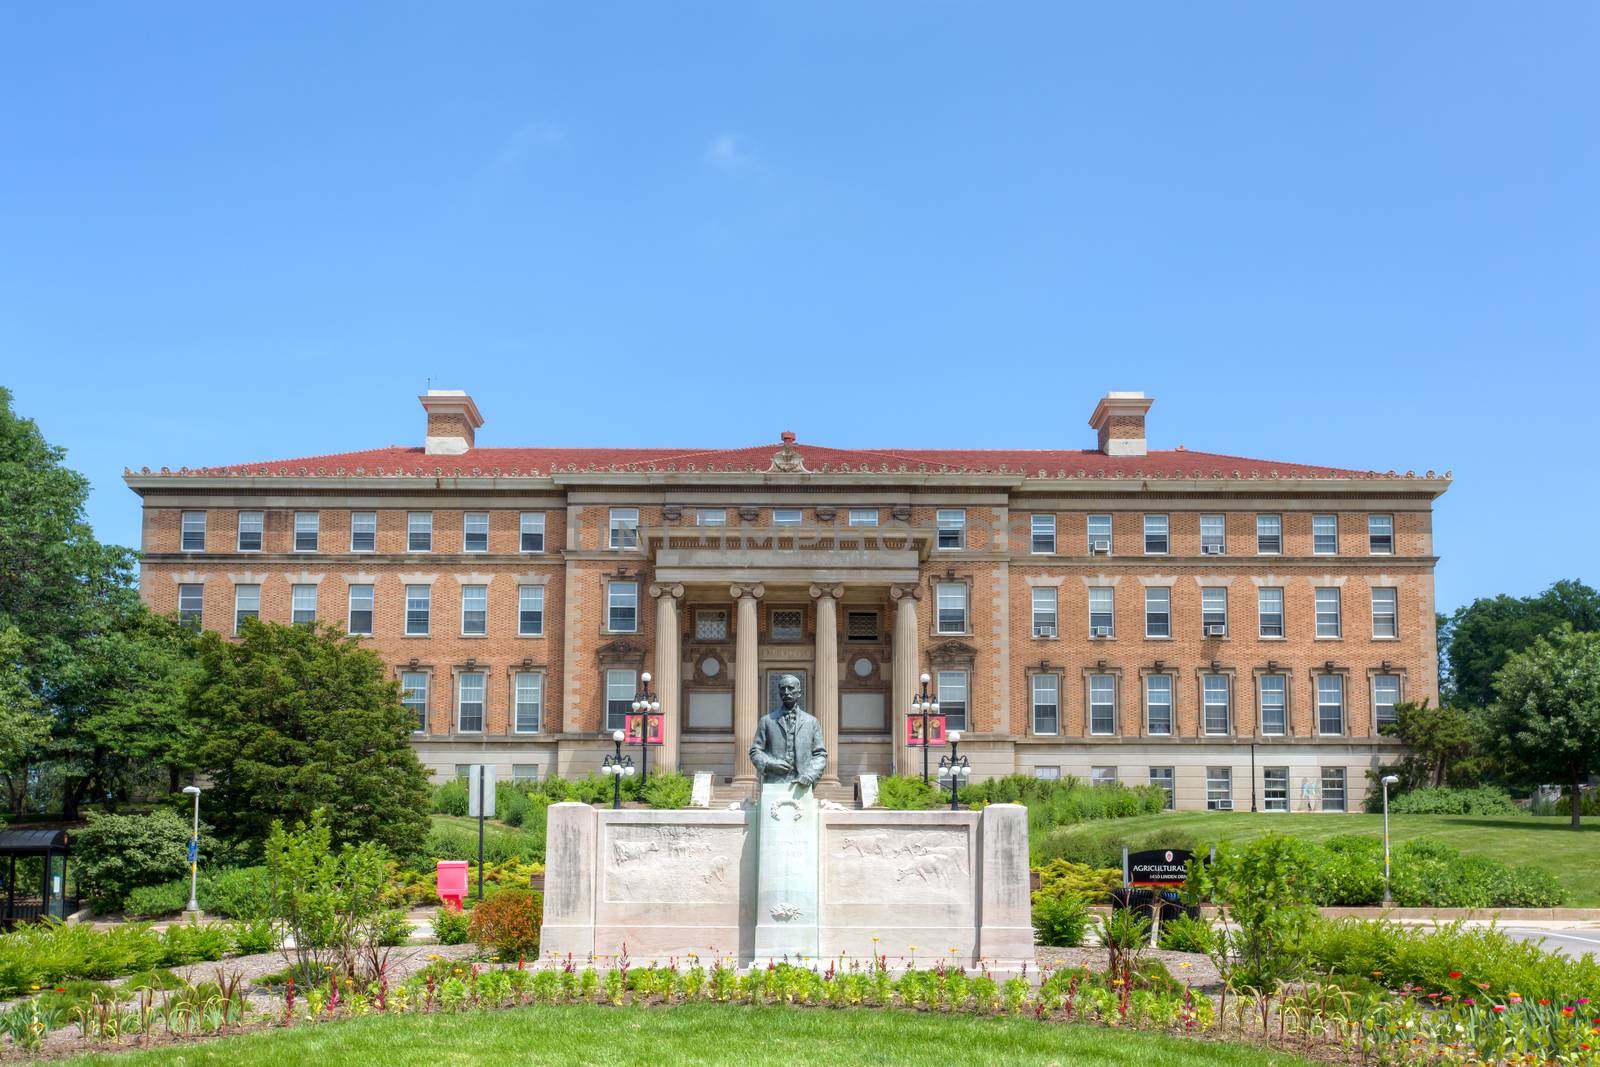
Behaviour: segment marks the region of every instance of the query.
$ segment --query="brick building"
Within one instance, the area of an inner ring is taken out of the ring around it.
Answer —
[[[860,773],[921,768],[921,756],[905,746],[905,717],[925,672],[978,777],[1012,772],[1167,785],[1178,808],[1344,809],[1364,799],[1367,769],[1393,756],[1377,729],[1398,702],[1438,697],[1431,508],[1449,477],[1382,474],[1145,447],[1148,397],[1108,393],[1091,415],[1097,449],[1052,451],[838,450],[794,441],[733,450],[477,447],[480,412],[465,393],[435,390],[423,398],[426,444],[233,467],[127,472],[144,508],[142,592],[152,607],[228,633],[247,614],[282,622],[322,619],[363,635],[391,666],[417,719],[417,754],[439,778],[471,762],[496,762],[505,776],[580,775],[596,768],[649,670],[666,716],[665,744],[650,761],[744,785],[755,718],[772,704],[777,673],[796,672],[830,742],[832,791],[848,790]]]

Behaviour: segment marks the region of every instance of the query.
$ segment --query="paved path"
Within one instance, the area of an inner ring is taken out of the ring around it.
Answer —
[[[1542,939],[1542,948],[1547,951],[1578,957],[1590,952],[1600,957],[1600,924],[1589,923],[1577,924],[1552,923],[1546,926],[1534,926],[1525,924],[1499,927],[1503,932],[1517,940],[1539,943]]]

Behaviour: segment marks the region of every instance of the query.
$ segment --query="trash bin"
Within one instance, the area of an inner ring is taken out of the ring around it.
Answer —
[[[467,892],[469,861],[438,861],[436,871],[437,893],[445,905],[458,912],[462,910],[464,898]]]

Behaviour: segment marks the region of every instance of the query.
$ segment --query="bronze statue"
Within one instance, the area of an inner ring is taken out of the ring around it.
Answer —
[[[749,756],[763,782],[798,783],[807,788],[814,787],[828,763],[820,721],[799,706],[801,683],[796,675],[786,674],[777,679],[782,707],[759,719]]]

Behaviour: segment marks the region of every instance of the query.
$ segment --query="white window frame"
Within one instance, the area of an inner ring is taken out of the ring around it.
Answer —
[[[1032,633],[1035,638],[1046,638],[1053,639],[1059,637],[1058,602],[1058,590],[1052,586],[1034,586],[1031,591]]]
[[[1089,732],[1091,736],[1117,736],[1117,676],[1109,673],[1094,673],[1087,677]],[[1101,722],[1102,711],[1104,718]]]
[[[1225,514],[1201,514],[1200,519],[1200,540],[1202,554],[1206,554],[1206,548],[1217,545],[1221,550],[1219,554],[1227,554],[1226,518]],[[1208,526],[1213,527],[1208,532]]]
[[[964,549],[966,544],[966,513],[964,509],[943,509],[936,512],[937,533],[936,538],[936,549],[948,551]],[[954,543],[946,545],[947,535],[954,535],[949,537]]]
[[[968,588],[966,582],[940,582],[935,585],[936,608],[935,613],[936,632],[940,634],[964,634],[968,632],[969,619]],[[959,628],[952,628],[947,625],[946,613],[959,611]]]
[[[725,527],[727,523],[727,510],[722,508],[697,508],[696,513],[696,527]]]
[[[427,733],[428,708],[431,673],[426,671],[402,671],[400,675],[401,693],[401,704],[415,715],[412,733]],[[420,687],[413,683],[411,679],[421,679]],[[420,694],[420,700],[413,698],[412,694]]]
[[[474,670],[458,672],[456,679],[456,733],[482,734],[486,731],[487,721],[487,672]],[[465,719],[469,679],[475,679],[477,714],[477,724],[475,728],[467,726]]]
[[[936,675],[936,698],[946,719],[946,729],[968,730],[970,677],[967,670],[939,670]],[[952,708],[960,709],[953,712]]]
[[[1290,782],[1290,770],[1285,765],[1276,767],[1263,767],[1262,772],[1263,777],[1262,784],[1263,810],[1269,812],[1288,812],[1290,808],[1289,788]],[[1274,784],[1275,778],[1281,788],[1275,788]]]
[[[1346,686],[1344,676],[1337,673],[1317,674],[1315,690],[1317,730],[1318,737],[1345,736],[1348,723]],[[1335,709],[1337,716],[1337,729],[1329,730],[1329,708]],[[1330,692],[1337,696],[1337,702],[1331,702],[1327,699]]]
[[[797,527],[803,525],[803,509],[773,509],[772,516],[772,526],[777,527]]]
[[[1220,673],[1205,673],[1201,680],[1202,720],[1203,734],[1207,736],[1229,736],[1232,732],[1233,723],[1232,714],[1232,680],[1229,675]],[[1224,729],[1213,729],[1213,721],[1212,710],[1218,706],[1222,708]],[[1219,705],[1212,699],[1218,688],[1216,682],[1220,682],[1220,687],[1224,701]]]
[[[317,597],[318,585],[311,583],[299,583],[291,585],[291,625],[315,624],[317,615]],[[302,613],[308,613],[308,617],[302,618]]]
[[[1342,639],[1342,594],[1339,586],[1318,586],[1314,591],[1315,638],[1325,640]],[[1324,600],[1331,600],[1331,610],[1325,610]],[[1331,618],[1331,624],[1324,625],[1327,618]]]
[[[638,548],[640,540],[639,508],[610,508],[608,515],[608,527],[609,533],[608,548],[615,550],[622,550]]]
[[[1175,768],[1171,766],[1150,766],[1147,772],[1149,784],[1163,789],[1166,794],[1165,810],[1175,810],[1175,801],[1176,783]]]
[[[1337,514],[1314,514],[1312,518],[1313,540],[1313,555],[1339,555],[1339,526]],[[1321,547],[1324,538],[1330,536],[1330,532],[1326,530],[1319,530],[1319,526],[1331,526],[1331,547]]]
[[[234,585],[235,598],[234,621],[233,631],[236,636],[240,631],[242,621],[246,618],[260,618],[260,598],[261,586],[257,583],[243,583]]]
[[[1114,766],[1092,766],[1090,773],[1090,785],[1095,786],[1115,786],[1118,782],[1118,768]]]
[[[1320,810],[1324,812],[1348,812],[1348,773],[1344,767],[1321,767],[1320,772]]]
[[[429,511],[415,511],[407,513],[407,553],[429,552],[433,551],[433,513]],[[418,547],[419,538],[426,543],[422,547]]]
[[[490,517],[488,512],[478,511],[463,512],[463,533],[462,552],[470,554],[482,554],[489,552]],[[481,547],[473,547],[472,542],[475,537],[481,537]]]
[[[1394,555],[1396,548],[1393,514],[1369,514],[1368,519],[1368,531],[1369,555]],[[1387,547],[1379,548],[1379,538],[1387,539]]]
[[[320,511],[295,511],[293,518],[293,551],[297,553],[317,553],[320,549]],[[308,538],[309,548],[302,544],[302,537]]]
[[[256,510],[242,510],[238,512],[236,539],[237,551],[243,553],[260,553],[264,547],[264,511]],[[245,537],[247,532],[252,533],[256,542],[254,547],[246,547]]]
[[[847,525],[851,527],[875,527],[879,525],[880,514],[878,508],[849,508],[847,515]]]
[[[1095,542],[1104,541],[1107,556],[1114,552],[1113,528],[1112,516],[1108,513],[1094,513],[1086,516],[1086,552],[1093,555]]]
[[[371,584],[353,584],[347,587],[347,633],[362,636],[372,636],[375,628],[375,586]],[[368,614],[366,630],[355,629],[354,620],[357,611],[364,611]],[[364,596],[365,608],[358,607],[359,599]]]
[[[639,633],[639,607],[638,600],[639,586],[637,581],[609,581],[606,585],[607,607],[606,623],[608,633]],[[632,626],[627,628],[619,628],[616,624],[618,611],[632,608]]]
[[[1398,704],[1403,703],[1403,680],[1400,675],[1392,673],[1380,673],[1373,676],[1373,715],[1374,727],[1396,722],[1397,716],[1394,709]],[[1383,689],[1391,687],[1389,683],[1392,683],[1392,699],[1385,701]],[[1383,715],[1381,710],[1388,707],[1388,716]]]
[[[1229,811],[1233,810],[1232,778],[1231,767],[1208,766],[1206,770],[1207,810],[1220,810]]]
[[[542,733],[542,709],[543,673],[538,671],[516,671],[512,677],[513,713],[513,733],[521,735]],[[526,705],[531,705],[532,727],[525,726],[524,713]]]
[[[520,512],[519,525],[519,552],[524,553],[543,553],[546,549],[546,515],[544,511]],[[537,538],[534,546],[530,548],[530,538]]]
[[[545,589],[543,585],[529,583],[518,586],[518,637],[544,637]],[[531,625],[529,616],[533,616]]]
[[[1287,736],[1289,731],[1288,690],[1288,680],[1286,675],[1274,673],[1259,675],[1257,682],[1257,699],[1258,731],[1263,736]],[[1267,719],[1269,704],[1269,691],[1277,696],[1276,710],[1281,719],[1276,729],[1269,729]]]
[[[1144,677],[1144,684],[1146,732],[1148,736],[1173,736],[1175,727],[1173,712],[1174,688],[1174,678],[1169,674],[1151,674]],[[1165,716],[1165,729],[1157,729],[1157,722],[1153,710],[1158,707],[1164,708]],[[1156,691],[1164,691],[1164,700],[1159,702],[1151,698]]]
[[[1145,603],[1144,610],[1145,618],[1144,635],[1146,639],[1171,639],[1171,588],[1167,586],[1147,586],[1145,590]],[[1153,622],[1159,618],[1159,633]]]
[[[377,529],[377,511],[352,511],[351,516],[351,528],[350,551],[354,553],[370,553],[376,551]],[[371,544],[365,548],[358,545],[357,538],[362,535],[370,536]]]
[[[1258,637],[1271,640],[1286,638],[1285,597],[1285,588],[1276,586],[1258,586]],[[1268,620],[1276,616],[1276,633],[1270,633]],[[1268,600],[1276,598],[1276,611],[1269,610]]]
[[[1115,588],[1111,586],[1091,586],[1088,590],[1087,600],[1088,632],[1091,639],[1109,640],[1116,638]],[[1096,626],[1108,628],[1109,633],[1097,637],[1095,632]],[[1102,600],[1107,602],[1097,609],[1096,600]],[[1097,623],[1097,615],[1101,619]]]
[[[426,584],[404,586],[405,604],[404,635],[409,636],[429,636],[431,632],[431,586]],[[421,617],[421,628],[415,626],[414,614],[420,611]]]
[[[1371,635],[1374,640],[1387,640],[1398,639],[1398,588],[1391,586],[1375,586],[1370,589],[1371,598]],[[1388,619],[1388,633],[1381,632],[1380,623],[1381,619]],[[1387,605],[1380,605],[1380,599],[1387,599]]]
[[[204,552],[206,548],[207,526],[207,511],[182,511],[180,519],[180,552]],[[189,542],[192,535],[198,536],[198,545],[192,548]]]
[[[1030,704],[1032,733],[1037,736],[1059,736],[1062,730],[1061,715],[1061,676],[1050,673],[1039,673],[1031,676],[1030,685]],[[1039,714],[1042,707],[1053,707],[1054,724],[1050,730],[1041,729]],[[1051,699],[1042,701],[1040,696],[1047,696]]]
[[[1220,625],[1223,629],[1222,638],[1229,636],[1228,588],[1224,586],[1206,586],[1201,588],[1202,600],[1202,636],[1209,637],[1209,628],[1214,625]]]
[[[626,724],[626,715],[631,711],[631,704],[638,696],[638,672],[631,668],[608,668],[605,672],[605,728],[607,732],[623,729]]]
[[[1256,519],[1256,555],[1283,555],[1283,524],[1281,514],[1257,514]]]
[[[1057,515],[1034,513],[1030,519],[1030,554],[1056,554],[1057,538]]]
[[[461,636],[487,636],[488,626],[488,584],[463,584],[461,588]],[[476,615],[482,619],[471,618]]]
[[[177,612],[179,620],[184,623],[192,624],[195,629],[203,628],[204,608],[204,583],[180,583],[178,587]]]
[[[1168,514],[1145,514],[1143,518],[1144,540],[1144,555],[1170,555],[1170,523]],[[1152,544],[1158,540],[1160,548],[1153,548]]]

